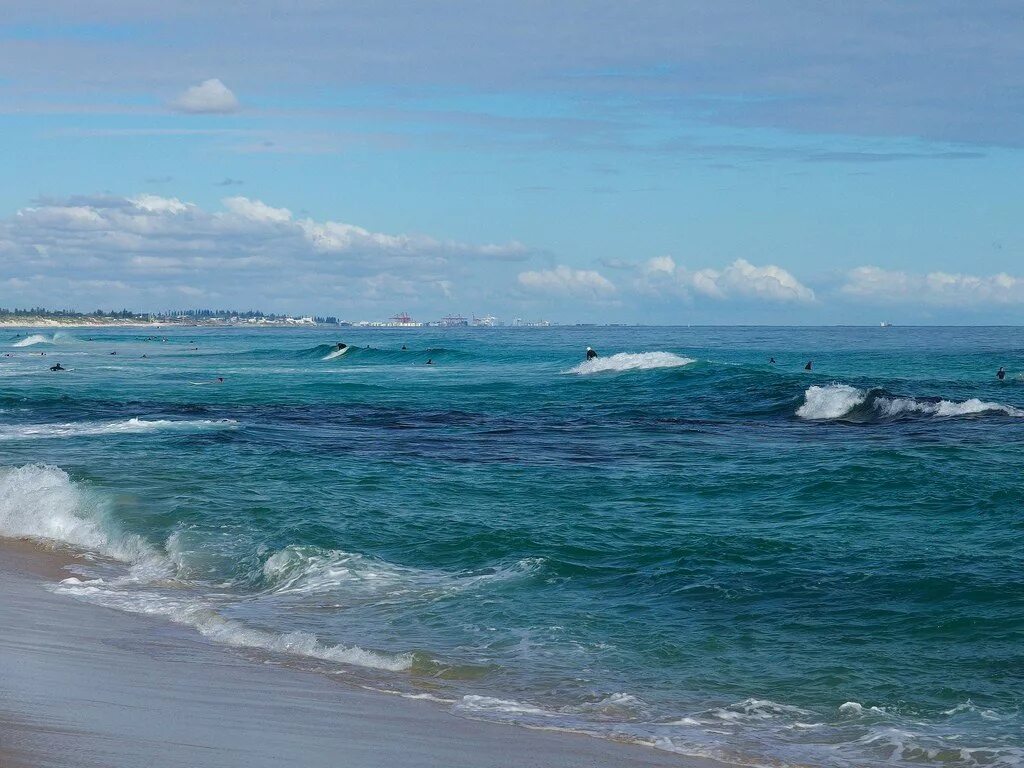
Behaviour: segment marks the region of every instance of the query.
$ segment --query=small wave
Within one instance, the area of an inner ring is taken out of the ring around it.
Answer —
[[[65,343],[75,340],[70,334],[57,332],[51,336],[47,336],[43,334],[33,334],[17,341],[12,344],[13,347],[25,347],[34,346],[40,344],[52,344]]]
[[[328,354],[321,358],[323,360],[329,360],[334,359],[340,357],[348,352],[351,347],[346,347],[339,349],[335,349],[328,353]]]
[[[27,465],[16,468],[0,468],[0,536],[40,540],[67,545],[104,555],[128,563],[140,563],[155,557],[155,551],[139,537],[131,534],[121,535],[111,528],[102,500],[74,483],[64,471],[56,467],[43,465]]]
[[[485,583],[506,580],[534,572],[543,565],[543,559],[527,558],[502,568],[489,569],[482,572],[455,572],[421,569],[393,564],[381,559],[338,550],[328,550],[306,546],[289,546],[274,553],[263,564],[263,577],[267,588],[275,594],[318,594],[342,591],[349,597],[439,596],[472,588]]]
[[[470,714],[490,714],[518,716],[525,715],[544,718],[555,717],[556,713],[548,711],[538,707],[513,700],[509,700],[479,695],[465,695],[454,707],[454,711]]]
[[[125,434],[146,434],[164,431],[197,431],[223,429],[232,429],[238,426],[235,420],[146,420],[135,417],[130,419],[118,421],[15,425],[0,426],[0,441],[34,439]]]
[[[597,373],[682,367],[693,363],[697,360],[667,352],[645,352],[641,353],[619,353],[606,357],[599,357],[582,362],[566,372],[578,375],[588,375]]]
[[[174,622],[192,627],[211,640],[235,647],[247,648],[387,671],[405,671],[412,666],[414,659],[411,653],[391,654],[369,650],[356,646],[333,645],[324,643],[313,634],[301,631],[278,633],[252,627],[223,616],[200,599],[184,599],[150,592],[124,591],[106,588],[93,581],[83,581],[76,579],[66,579],[54,588],[57,592],[87,599],[98,604],[133,613],[161,616]]]
[[[795,411],[798,417],[808,420],[849,420],[866,421],[882,419],[891,420],[920,416],[950,418],[988,413],[999,413],[1014,417],[1024,417],[1024,410],[1000,403],[982,401],[977,398],[960,401],[895,396],[880,389],[861,389],[844,384],[835,383],[825,386],[811,386],[804,393],[804,403]]]
[[[828,420],[841,418],[866,400],[867,392],[844,384],[833,384],[826,386],[813,386],[808,388],[805,393],[805,402],[796,412],[797,416],[810,420]]]
[[[130,612],[161,616],[193,627],[206,637],[233,646],[259,649],[351,665],[394,671],[408,670],[413,664],[413,654],[388,654],[351,646],[325,644],[314,635],[304,632],[277,633],[250,627],[222,616],[201,599],[123,588],[173,577],[176,570],[171,559],[134,534],[119,534],[112,524],[101,496],[90,493],[57,467],[38,465],[0,469],[0,536],[29,539],[62,544],[109,557],[132,566],[128,576],[115,580],[69,578],[53,587],[55,591]]]

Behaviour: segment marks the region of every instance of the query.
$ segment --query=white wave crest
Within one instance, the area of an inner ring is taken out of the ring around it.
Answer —
[[[264,563],[263,574],[274,594],[319,594],[342,591],[348,599],[412,596],[438,596],[469,589],[481,584],[513,578],[533,572],[544,563],[540,558],[528,558],[506,567],[480,572],[463,573],[421,569],[393,564],[381,559],[337,550],[325,550],[315,547],[288,546],[270,556]]]
[[[465,695],[454,707],[455,711],[474,714],[526,715],[544,717],[554,717],[555,713],[543,709],[529,704],[525,704],[517,701],[479,695]]]
[[[341,349],[336,349],[332,351],[322,358],[322,360],[329,360],[334,359],[343,355],[347,353],[350,348],[347,346]]]
[[[214,429],[232,429],[238,426],[235,420],[146,420],[135,417],[130,419],[117,421],[14,425],[0,426],[0,441],[48,438],[61,438],[117,434],[145,434],[163,431],[198,431]]]
[[[27,347],[42,344],[55,344],[73,341],[73,337],[65,333],[56,333],[51,336],[47,336],[43,334],[33,334],[17,341],[12,344],[13,347]]]
[[[82,582],[78,579],[68,579],[53,587],[57,592],[83,598],[98,604],[133,613],[161,616],[174,622],[192,627],[211,640],[235,647],[255,649],[355,666],[392,671],[402,671],[410,668],[414,660],[412,654],[391,654],[368,650],[355,646],[334,645],[323,643],[313,634],[306,632],[277,633],[248,626],[238,621],[227,619],[200,599],[184,599],[152,592],[128,591],[106,588],[93,581]]]
[[[881,418],[899,418],[905,416],[919,415],[949,418],[986,413],[1000,413],[1015,417],[1024,417],[1024,411],[1011,406],[972,398],[965,401],[934,400],[878,395],[871,400],[871,407]],[[811,386],[804,393],[804,403],[796,410],[796,415],[807,420],[832,420],[844,418],[855,408],[864,404],[871,394],[869,390],[861,389],[844,384],[835,383],[825,386]]]
[[[866,400],[867,392],[844,384],[834,384],[826,386],[811,386],[805,392],[805,403],[797,409],[796,415],[802,418],[810,420],[828,420],[841,418]]]
[[[977,414],[988,412],[997,412],[1016,417],[1024,416],[1024,411],[1010,406],[974,398],[961,402],[943,400],[937,401],[922,401],[911,398],[896,398],[878,397],[873,405],[881,415],[888,417],[898,417],[902,415],[913,414],[931,415],[941,417],[953,417]]]
[[[28,465],[17,468],[0,468],[0,536],[40,540],[68,545],[130,563],[139,563],[155,556],[153,551],[139,536],[118,534],[106,524],[107,515],[101,499],[77,486],[63,470],[52,466]]]
[[[587,375],[605,372],[618,372],[632,370],[643,370],[680,367],[695,363],[696,359],[680,356],[672,353],[660,352],[626,353],[619,353],[606,357],[599,357],[582,362],[566,372],[578,375]]]
[[[397,672],[412,667],[413,654],[389,654],[355,647],[322,643],[316,636],[305,632],[280,633],[254,628],[222,616],[200,597],[174,595],[189,584],[180,581],[173,593],[151,591],[147,588],[180,579],[174,535],[168,543],[171,556],[157,550],[137,535],[119,533],[108,515],[104,498],[73,482],[65,471],[53,466],[29,465],[16,468],[0,468],[0,536],[64,544],[86,552],[98,554],[129,565],[127,573],[105,579],[71,577],[52,587],[55,591],[134,613],[158,615],[192,627],[213,640],[231,645]]]

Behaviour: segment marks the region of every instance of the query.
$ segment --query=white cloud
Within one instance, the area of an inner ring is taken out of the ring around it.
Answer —
[[[211,78],[188,88],[169,104],[171,108],[181,112],[196,114],[221,114],[234,112],[241,108],[238,100],[233,92],[220,80],[216,78]]]
[[[597,298],[610,295],[616,291],[614,284],[598,272],[593,270],[577,270],[564,265],[559,265],[555,269],[523,272],[518,275],[518,284],[528,291],[556,295]]]
[[[282,223],[290,221],[292,217],[291,211],[285,208],[274,208],[258,200],[254,200],[238,196],[226,198],[221,202],[230,212],[253,222],[271,222]]]
[[[1003,273],[987,276],[978,276],[967,274],[954,274],[937,271],[924,274],[882,269],[874,266],[863,266],[850,271],[841,290],[843,294],[882,303],[898,302],[956,307],[995,303],[1000,304],[1024,303],[1024,279]]]
[[[774,301],[810,302],[815,299],[813,291],[802,284],[788,271],[775,265],[769,265],[758,267],[743,259],[739,259],[719,273],[713,270],[702,270],[701,277],[708,288],[709,294],[717,297],[737,295]]]
[[[177,198],[146,194],[133,197],[90,197],[41,202],[0,221],[0,248],[8,281],[7,288],[18,293],[2,297],[7,304],[45,303],[72,306],[115,303],[141,309],[177,306],[183,297],[219,296],[231,304],[297,311],[310,308],[310,302],[332,309],[354,302],[387,301],[387,296],[457,296],[459,287],[486,265],[530,256],[520,243],[477,245],[419,235],[380,233],[340,221],[295,220],[290,211],[247,197],[226,197],[221,210],[210,210]]]
[[[143,194],[129,199],[129,201],[142,210],[152,213],[169,213],[174,214],[181,213],[189,209],[189,205],[182,202],[176,198],[167,198],[149,194]],[[95,216],[96,212],[89,209],[91,215]]]
[[[640,277],[634,282],[638,292],[657,295],[665,293],[690,296],[694,293],[718,300],[744,298],[775,302],[813,302],[815,298],[814,292],[799,281],[788,271],[776,265],[756,266],[743,259],[738,259],[724,269],[704,268],[694,271],[678,266],[670,255],[650,259],[640,267]]]
[[[644,265],[644,271],[648,274],[664,273],[670,275],[675,274],[676,266],[674,259],[670,256],[665,256],[650,258]]]

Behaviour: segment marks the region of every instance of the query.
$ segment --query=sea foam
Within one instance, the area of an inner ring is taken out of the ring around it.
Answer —
[[[34,346],[40,344],[55,344],[65,342],[74,341],[73,337],[68,334],[58,332],[51,336],[47,336],[43,334],[33,334],[17,341],[12,344],[13,347],[25,347]]]
[[[139,588],[175,578],[177,569],[171,558],[136,535],[117,532],[111,523],[102,495],[88,490],[72,481],[65,471],[53,466],[29,465],[16,468],[0,468],[0,536],[30,539],[67,545],[83,551],[102,555],[129,565],[129,571],[120,578],[106,579],[71,577],[54,586],[55,591],[130,612],[162,616],[175,622],[191,626],[207,637],[225,644],[397,672],[408,668],[413,664],[413,655],[383,653],[357,647],[327,644],[308,632],[275,632],[254,628],[222,616],[202,598],[162,593]]]
[[[83,422],[15,425],[0,425],[0,441],[33,439],[125,434],[146,434],[164,431],[181,432],[237,428],[237,422],[233,420],[147,420],[136,417],[130,419],[104,422]]]
[[[139,536],[118,534],[107,523],[108,514],[102,498],[73,483],[67,474],[56,466],[28,465],[16,468],[0,468],[0,535],[13,538],[30,538],[68,545],[129,563],[138,563],[153,557],[155,553]]]
[[[897,419],[918,416],[950,418],[988,413],[999,413],[1014,417],[1024,417],[1024,410],[1000,403],[983,401],[977,398],[960,401],[894,396],[881,390],[860,389],[846,384],[836,383],[830,385],[809,387],[804,394],[804,403],[795,411],[798,417],[808,420],[835,420],[848,419],[858,414],[862,420],[883,419]]]
[[[659,351],[657,352],[627,353],[619,353],[606,357],[598,357],[582,362],[566,372],[578,375],[588,375],[597,373],[681,367],[694,363],[695,359],[677,355],[673,353]]]
[[[350,347],[346,347],[339,349],[335,349],[323,357],[322,360],[329,360],[337,358],[347,353]]]

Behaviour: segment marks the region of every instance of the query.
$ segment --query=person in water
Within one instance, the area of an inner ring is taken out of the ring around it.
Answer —
[[[433,365],[433,363],[432,359],[428,359],[425,364],[428,365]]]
[[[65,371],[68,369],[64,368],[59,362],[52,366],[50,367],[50,371]]]
[[[997,378],[997,379],[1001,381],[1005,379],[1005,371],[1004,367],[1000,367],[996,374]]]
[[[340,343],[340,342],[336,344],[336,349],[339,351],[344,349],[348,346],[344,343]]]
[[[812,369],[812,361],[808,361],[804,368],[804,370],[809,371],[813,370]]]
[[[586,358],[588,361],[598,357],[598,353],[589,346],[586,349]]]
[[[776,364],[776,360],[774,357],[770,357],[769,364],[773,365]]]

